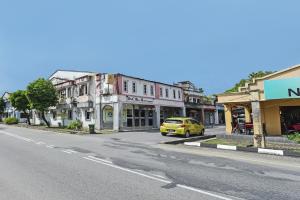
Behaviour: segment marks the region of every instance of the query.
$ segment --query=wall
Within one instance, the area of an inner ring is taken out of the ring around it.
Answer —
[[[300,106],[300,99],[295,99],[291,100],[277,100],[267,101],[261,102],[263,119],[263,123],[267,124],[266,125],[266,130],[269,135],[282,135],[281,131],[280,112],[280,106]]]

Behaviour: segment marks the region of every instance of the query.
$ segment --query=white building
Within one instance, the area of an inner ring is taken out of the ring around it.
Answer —
[[[94,108],[96,88],[96,73],[90,72],[73,71],[65,70],[58,70],[50,76],[49,79],[57,89],[59,96],[59,102],[57,106],[49,108],[49,111],[46,115],[47,120],[49,120],[52,126],[64,126],[68,125],[71,121],[78,120],[82,121],[83,127],[87,128],[89,124],[95,124],[95,112]],[[35,112],[35,116],[33,118],[33,124],[39,124],[43,123],[43,122],[39,113]]]
[[[99,76],[99,91],[96,103],[96,108],[101,114],[100,124],[95,126],[106,129],[123,130],[128,130],[147,129],[158,128],[163,120],[168,117],[181,116],[185,116],[185,110],[183,100],[183,92],[181,88],[176,86],[143,79],[120,74],[108,75],[110,74],[103,74]]]
[[[50,122],[52,126],[68,125],[72,120],[80,120],[86,129],[89,124],[95,124],[96,129],[112,129],[117,131],[122,130],[138,130],[158,128],[163,120],[168,117],[185,116],[185,110],[183,98],[183,92],[182,88],[172,85],[119,74],[111,74],[87,72],[70,71],[64,70],[58,70],[49,77],[49,78],[58,91],[59,97],[59,102],[57,106],[49,108],[49,112],[47,113],[46,117]],[[35,113],[34,122],[32,123],[38,124],[43,123],[38,113]]]
[[[17,118],[19,121],[20,122],[26,122],[27,120],[26,115],[24,113],[17,110],[12,106],[9,100],[9,97],[11,93],[7,92],[5,92],[2,96],[3,101],[4,99],[5,106],[3,114],[0,118],[4,118],[13,117]]]

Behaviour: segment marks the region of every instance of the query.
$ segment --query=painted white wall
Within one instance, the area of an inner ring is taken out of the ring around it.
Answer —
[[[122,94],[128,95],[132,95],[136,96],[154,98],[155,96],[155,83],[153,82],[144,80],[136,79],[129,77],[123,76],[122,79]],[[128,91],[125,91],[124,88],[124,82],[126,81],[128,85]],[[133,92],[133,83],[137,84],[136,85],[136,92]],[[145,95],[144,90],[144,85],[146,85],[147,89],[147,93]],[[153,89],[153,94],[150,93],[151,89],[150,89],[152,85]]]

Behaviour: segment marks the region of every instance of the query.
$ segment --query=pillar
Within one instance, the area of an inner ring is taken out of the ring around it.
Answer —
[[[252,111],[253,115],[253,123],[254,137],[253,135],[254,142],[254,146],[256,147],[260,147],[265,148],[265,142],[263,134],[262,118],[261,111],[260,102],[258,101],[255,101],[251,102]]]
[[[186,117],[186,108],[185,105],[182,109],[182,117]]]
[[[226,133],[228,134],[232,134],[232,107],[229,105],[224,104],[225,121],[226,129]]]
[[[113,108],[113,130],[116,131],[120,131],[122,118],[122,104],[120,103],[114,103]]]
[[[201,114],[202,124],[205,125],[205,116],[204,109],[202,106],[201,110]]]
[[[102,115],[101,110],[100,102],[99,104],[98,102],[95,106],[95,128],[100,130],[101,129],[101,125],[102,123],[101,118],[100,116]]]
[[[244,107],[245,117],[245,121],[246,123],[250,123],[251,121],[251,115],[250,108],[248,107]]]
[[[160,128],[160,106],[159,105],[155,105],[155,117],[156,121],[155,122],[155,126],[156,128]]]
[[[215,115],[215,123],[216,125],[219,124],[219,117],[218,106],[216,106]]]

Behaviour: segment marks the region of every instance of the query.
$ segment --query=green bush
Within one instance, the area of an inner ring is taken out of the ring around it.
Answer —
[[[18,122],[19,122],[17,118],[13,117],[8,117],[10,118],[5,118],[4,121],[5,124],[18,124]]]
[[[76,121],[72,121],[67,127],[69,129],[76,130],[80,130],[82,128],[82,124],[81,121],[77,120]]]
[[[298,143],[300,143],[300,132],[296,132],[294,133],[289,135],[286,137],[290,140],[292,140]]]

